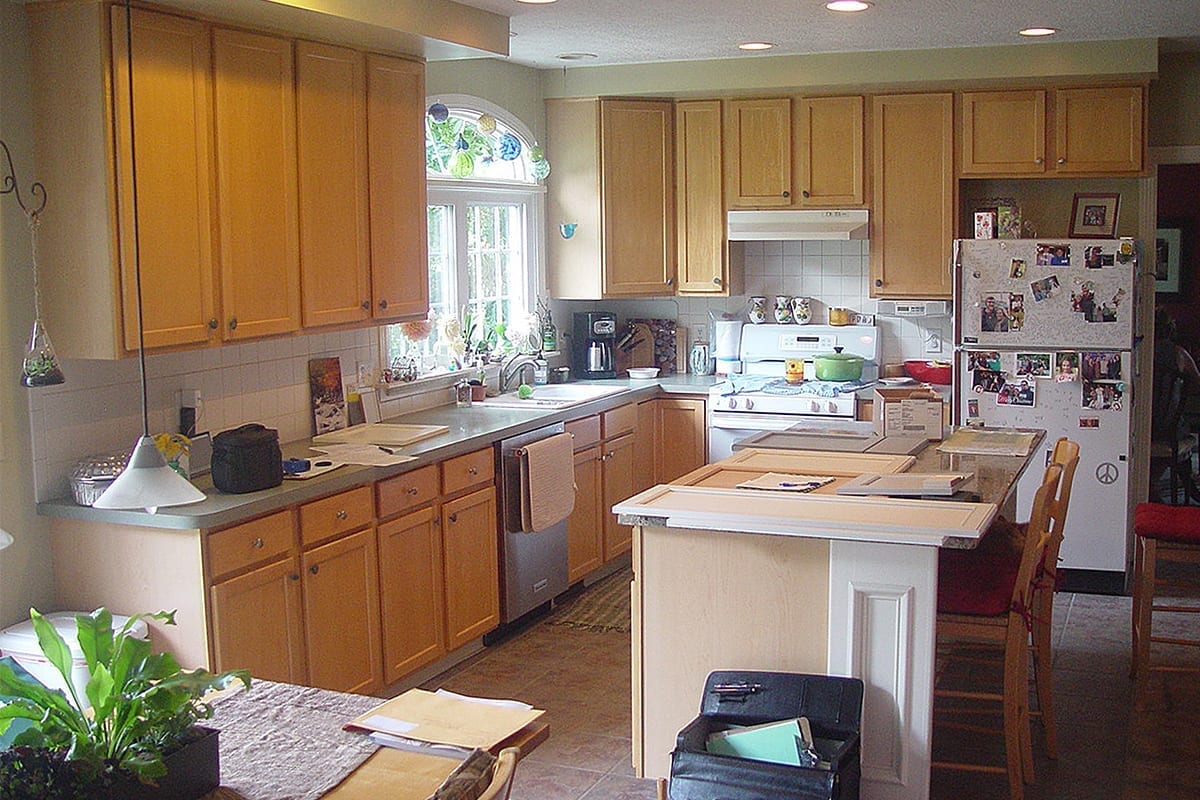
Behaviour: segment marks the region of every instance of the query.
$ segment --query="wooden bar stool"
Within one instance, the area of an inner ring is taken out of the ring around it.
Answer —
[[[1200,565],[1200,507],[1178,506],[1146,502],[1136,506],[1134,522],[1135,544],[1132,625],[1132,651],[1131,676],[1135,678],[1151,670],[1176,671],[1197,671],[1200,667],[1151,663],[1151,643],[1157,643],[1200,648],[1200,631],[1195,639],[1152,635],[1153,612],[1186,613],[1200,613],[1200,605],[1183,605],[1169,602],[1155,603],[1155,594],[1158,587],[1189,590],[1192,597],[1200,598],[1200,582],[1156,577],[1159,562],[1170,562]]]

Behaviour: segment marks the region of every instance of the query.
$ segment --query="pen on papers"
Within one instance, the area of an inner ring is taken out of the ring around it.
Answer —
[[[377,446],[379,450],[380,450],[390,455],[394,455],[395,451],[390,448],[381,446]]]
[[[811,481],[807,482],[788,482],[781,481],[777,485],[783,488],[795,488],[799,487],[816,488],[819,484],[816,482]]]

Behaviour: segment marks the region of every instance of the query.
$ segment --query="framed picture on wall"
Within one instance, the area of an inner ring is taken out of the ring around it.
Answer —
[[[1115,193],[1077,193],[1074,195],[1069,232],[1070,238],[1114,238],[1116,234],[1120,195]]]
[[[1184,226],[1182,222],[1163,219],[1159,223],[1156,233],[1154,252],[1155,286],[1156,294],[1163,300],[1162,295],[1178,295],[1180,300],[1186,290],[1187,264],[1183,250],[1184,237]]]

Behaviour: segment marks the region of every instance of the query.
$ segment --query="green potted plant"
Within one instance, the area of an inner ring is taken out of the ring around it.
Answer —
[[[81,698],[72,677],[72,650],[51,623],[33,608],[30,613],[38,645],[48,662],[62,675],[67,691],[47,688],[35,678],[0,660],[0,736],[18,719],[29,725],[14,737],[11,748],[0,753],[0,797],[22,800],[26,798],[170,798],[193,800],[216,787],[216,732],[195,724],[213,715],[205,695],[240,681],[249,689],[250,679],[246,670],[215,674],[202,670],[184,671],[170,653],[151,653],[150,641],[131,635],[131,628],[138,619],[154,619],[173,626],[174,612],[136,615],[114,630],[111,612],[102,608],[76,617],[78,642],[89,676]],[[198,767],[184,763],[177,767],[171,761],[186,761],[191,750],[205,752],[214,764]],[[179,787],[178,780],[194,772],[202,776],[195,788]]]

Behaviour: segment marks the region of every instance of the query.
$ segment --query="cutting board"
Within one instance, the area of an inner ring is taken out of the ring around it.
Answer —
[[[373,423],[354,426],[344,429],[317,435],[313,439],[313,443],[340,443],[402,446],[443,434],[448,432],[448,425],[424,425],[389,423]]]

